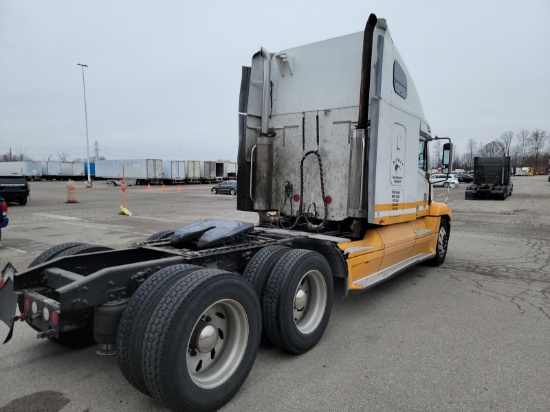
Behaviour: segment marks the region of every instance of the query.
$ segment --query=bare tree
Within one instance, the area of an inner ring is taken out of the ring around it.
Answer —
[[[470,170],[471,169],[470,164],[470,154],[468,153],[464,153],[461,157],[461,162],[462,166],[468,170]]]
[[[63,152],[63,153],[58,154],[59,161],[63,162],[67,162],[68,160],[68,153]]]
[[[10,147],[9,151],[4,154],[0,155],[0,162],[19,161],[30,161],[33,159],[27,155],[21,150],[18,151],[18,153],[13,152]]]
[[[503,151],[504,156],[510,156],[511,148],[513,137],[514,136],[512,131],[510,131],[502,133],[499,139],[499,143],[502,145]]]
[[[522,165],[521,158],[522,157],[521,152],[521,148],[520,144],[516,144],[512,146],[510,156],[511,156],[512,164],[516,166]]]
[[[485,157],[494,157],[501,156],[503,153],[503,149],[499,142],[495,141],[492,141],[488,143],[481,149],[480,154]]]
[[[529,138],[529,145],[531,148],[535,157],[535,171],[537,170],[538,164],[538,157],[540,152],[544,147],[546,143],[547,135],[547,131],[542,131],[537,129],[532,132]]]
[[[451,171],[456,170],[458,167],[459,169],[460,160],[459,162],[460,155],[458,150],[456,146],[455,146],[453,150],[453,163],[451,166]]]
[[[525,152],[528,145],[529,135],[529,131],[526,129],[521,129],[516,135],[520,149],[521,163],[522,166],[524,166],[525,156]]]
[[[468,159],[467,166],[470,169],[474,168],[473,167],[474,161],[474,157],[476,156],[478,149],[478,143],[472,138],[470,138],[467,143],[466,147]]]
[[[430,164],[431,168],[437,168],[441,167],[442,155],[442,146],[441,141],[437,141],[436,143],[432,145],[432,154]]]

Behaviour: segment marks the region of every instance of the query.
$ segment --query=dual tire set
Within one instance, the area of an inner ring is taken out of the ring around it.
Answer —
[[[320,253],[304,250],[294,250],[279,246],[269,246],[260,251],[251,259],[242,277],[234,273],[187,264],[174,265],[161,269],[146,280],[132,297],[120,320],[116,344],[117,359],[122,372],[130,384],[142,392],[158,399],[173,410],[198,411],[216,410],[229,401],[244,383],[252,367],[261,341],[269,341],[283,349],[295,353],[302,353],[312,348],[320,339],[329,320],[333,297],[332,275],[326,259]]]
[[[252,257],[242,275],[225,271],[187,264],[179,264],[160,269],[143,282],[131,298],[120,319],[116,341],[117,360],[122,373],[130,384],[140,391],[159,400],[173,410],[198,411],[216,410],[229,401],[244,383],[254,363],[260,342],[269,342],[287,351],[298,354],[303,353],[314,347],[322,336],[330,318],[333,300],[333,283],[331,269],[325,258],[317,252],[280,246],[269,246],[262,249]],[[74,242],[59,245],[46,251],[30,264],[34,266],[59,257],[109,249],[101,246]],[[93,322],[78,329],[62,334],[55,341],[68,346],[78,346],[93,342]],[[164,231],[152,235],[147,241],[163,240],[171,236],[174,231]]]

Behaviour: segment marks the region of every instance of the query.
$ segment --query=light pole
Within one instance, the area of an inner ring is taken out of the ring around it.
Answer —
[[[78,63],[77,65],[81,66],[82,72],[83,81],[84,99],[85,118],[86,130],[86,138],[87,160],[87,173],[88,179],[86,183],[86,188],[91,188],[92,186],[91,176],[90,171],[90,165],[89,146],[88,129],[87,114],[86,95],[85,90],[84,67],[88,67],[87,65]]]

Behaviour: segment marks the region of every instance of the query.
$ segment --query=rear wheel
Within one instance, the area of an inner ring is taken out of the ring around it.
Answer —
[[[43,263],[54,259],[58,255],[64,251],[73,247],[86,244],[81,242],[68,242],[50,248],[43,252],[32,261],[28,267],[31,268],[38,265]],[[20,312],[24,314],[24,299],[23,295],[18,295],[18,307]]]
[[[203,267],[186,264],[179,264],[163,268],[155,273],[144,282],[135,293],[130,300],[120,319],[116,341],[116,353],[119,366],[126,379],[130,384],[143,393],[150,395],[145,383],[141,366],[142,362],[141,358],[145,331],[152,313],[159,299],[177,279]]]
[[[76,246],[84,245],[86,243],[78,242],[69,242],[58,245],[46,250],[34,259],[29,266],[30,268],[51,260],[56,257],[59,253]]]
[[[91,345],[95,343],[93,336],[93,308],[80,315],[79,318],[84,319],[83,326],[79,328],[60,333],[58,338],[48,338],[52,341],[68,347],[83,347]],[[34,259],[29,268],[54,259],[55,258],[75,255],[103,251],[112,250],[112,248],[103,246],[76,242],[72,242],[59,245],[49,249]],[[18,305],[21,313],[24,313],[24,306],[23,295],[19,295],[18,300]],[[36,330],[38,330],[32,324],[28,324]]]
[[[143,373],[148,391],[173,410],[216,410],[229,401],[241,387],[249,373],[255,359],[259,344],[261,323],[259,302],[252,286],[239,275],[214,269],[202,269],[177,280],[166,294],[161,297],[150,318],[144,335],[143,360]]]
[[[84,244],[80,245],[77,245],[63,251],[56,256],[57,258],[61,257],[77,255],[82,254],[92,253],[96,252],[113,250],[112,248],[99,245],[89,244]]]
[[[320,253],[307,250],[295,249],[284,254],[274,268],[268,280],[263,301],[263,313],[264,327],[268,337],[275,345],[287,351],[298,354],[306,352],[315,346],[322,336],[330,318],[333,300],[333,282],[331,270],[327,261]]]
[[[248,263],[243,274],[243,278],[250,282],[256,291],[261,305],[263,305],[263,300],[265,289],[269,276],[277,262],[278,262],[283,254],[287,253],[290,249],[287,247],[276,245],[278,246],[267,246],[256,253]],[[261,341],[265,343],[269,342],[266,332],[262,329]]]
[[[28,197],[23,197],[25,198],[20,198],[18,202],[21,205],[26,205],[28,201]]]

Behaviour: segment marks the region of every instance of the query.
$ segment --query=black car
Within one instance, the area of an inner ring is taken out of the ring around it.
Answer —
[[[212,194],[225,194],[236,195],[237,193],[237,181],[235,180],[228,180],[218,184],[211,189]]]
[[[6,202],[17,202],[21,205],[26,205],[30,191],[30,187],[25,177],[20,175],[2,175],[0,178],[0,197],[3,197]]]
[[[461,173],[463,174],[459,174],[458,177],[459,182],[469,183],[473,182],[474,179],[472,175],[471,174]]]

